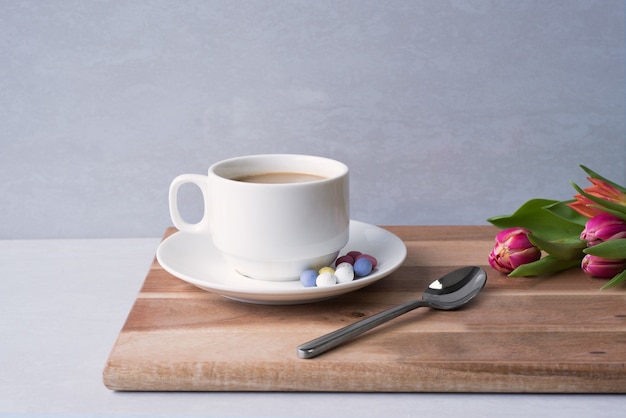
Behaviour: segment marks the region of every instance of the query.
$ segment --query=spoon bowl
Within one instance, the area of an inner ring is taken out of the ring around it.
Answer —
[[[486,283],[487,277],[485,271],[478,267],[470,266],[455,270],[432,282],[424,292],[422,300],[428,303],[431,308],[443,310],[452,310],[464,305],[479,294]]]
[[[408,302],[389,309],[303,344],[298,347],[297,352],[300,358],[309,359],[317,356],[379,325],[417,308],[422,307],[428,307],[441,310],[451,310],[461,307],[478,295],[485,286],[487,279],[486,272],[481,268],[473,266],[468,266],[453,271],[432,282],[424,292],[421,299]]]

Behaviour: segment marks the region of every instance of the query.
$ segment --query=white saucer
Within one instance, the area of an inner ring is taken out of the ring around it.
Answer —
[[[210,236],[178,232],[165,239],[158,248],[156,254],[157,260],[164,269],[173,275],[204,290],[235,300],[251,303],[278,305],[307,303],[332,298],[365,287],[381,279],[396,270],[405,259],[407,252],[406,247],[402,240],[390,232],[378,227],[357,221],[350,221],[350,235],[348,243],[340,255],[353,250],[370,254],[377,258],[379,264],[368,276],[356,279],[351,282],[325,287],[304,287],[299,280],[278,282],[265,281],[248,278],[239,274],[228,266],[222,256],[212,244]]]

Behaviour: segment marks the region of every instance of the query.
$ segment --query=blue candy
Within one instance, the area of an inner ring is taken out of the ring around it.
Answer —
[[[366,276],[371,273],[373,267],[372,264],[371,260],[365,257],[363,257],[355,261],[354,268],[354,272],[357,276],[362,277]]]
[[[314,270],[305,270],[305,271],[301,273],[300,278],[301,284],[305,287],[315,287],[316,285],[316,281],[318,274],[318,272]]]

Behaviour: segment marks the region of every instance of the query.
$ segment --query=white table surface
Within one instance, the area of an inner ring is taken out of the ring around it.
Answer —
[[[113,417],[157,416],[180,417],[203,416],[291,417],[295,416],[326,417],[428,417],[437,415],[479,417],[626,417],[626,395],[454,394],[256,393],[134,393],[109,391],[102,383],[102,370],[109,353],[146,275],[161,238],[147,239],[41,240],[0,240],[0,272],[2,280],[0,291],[0,417],[57,417],[62,416]]]

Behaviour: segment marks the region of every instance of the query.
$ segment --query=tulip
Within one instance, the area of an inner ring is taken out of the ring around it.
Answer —
[[[600,179],[589,177],[588,179],[593,185],[583,189],[588,194],[617,204],[626,205],[626,194],[612,185]],[[600,214],[604,213],[601,209],[594,207],[595,203],[588,198],[580,194],[578,194],[573,197],[577,200],[567,205],[584,216],[590,218]]]
[[[541,256],[541,251],[530,242],[528,238],[530,231],[524,228],[516,227],[502,230],[495,236],[496,243],[489,256],[489,264],[496,270],[506,274],[511,272],[521,265],[537,261]]]
[[[582,260],[581,267],[584,272],[592,276],[603,278],[610,278],[620,273],[626,269],[626,259],[612,259],[604,258],[592,255],[586,255]]]
[[[626,222],[620,218],[607,213],[601,213],[587,221],[585,227],[580,236],[580,239],[587,241],[587,245],[592,246],[613,239],[626,238]]]

